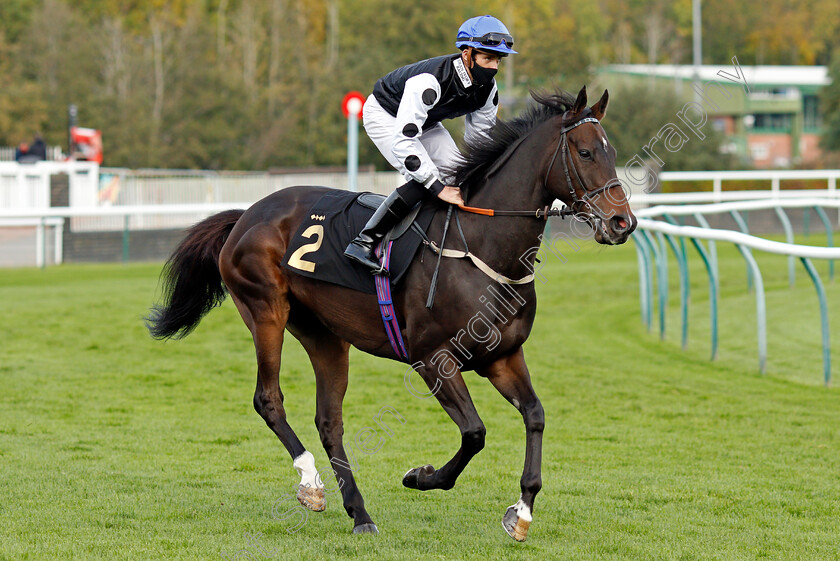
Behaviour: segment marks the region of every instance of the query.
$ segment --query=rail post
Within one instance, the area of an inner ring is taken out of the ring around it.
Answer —
[[[715,360],[717,355],[718,343],[718,291],[719,283],[717,265],[713,262],[700,242],[695,238],[690,238],[690,240],[700,255],[704,263],[709,278],[710,306],[711,360]]]
[[[793,230],[789,219],[786,213],[780,206],[776,206],[774,209],[782,224],[785,232],[787,243],[794,244],[795,242]],[[795,258],[792,256],[788,256],[789,285],[793,287],[795,283]]]
[[[766,368],[767,345],[766,326],[766,311],[763,281],[760,270],[749,248],[740,244],[736,244],[736,246],[746,261],[753,273],[755,283],[756,303],[757,331],[759,362],[759,369],[761,374],[766,374]]]
[[[733,210],[729,213],[735,221],[742,233],[749,235],[750,234],[747,222],[746,221],[737,210]],[[748,291],[752,291],[753,287],[752,269],[750,267],[747,263],[747,281]]]
[[[833,247],[833,229],[826,213],[821,207],[818,206],[813,208],[822,222],[826,230],[827,242],[827,247]],[[829,276],[829,280],[833,282],[834,278],[834,260],[830,259],[828,260]]]
[[[644,241],[640,241],[640,236],[634,233],[631,237],[633,240],[637,255],[638,267],[639,275],[640,301],[642,322],[650,332],[651,325],[650,302],[648,296],[650,290],[648,285],[650,281],[648,277],[649,264],[648,263],[648,255],[643,247]]]
[[[827,302],[824,288],[822,282],[813,265],[809,259],[801,256],[800,260],[811,278],[817,292],[820,310],[822,337],[824,376],[824,382],[826,387],[830,387],[831,377],[830,344],[829,322]]]

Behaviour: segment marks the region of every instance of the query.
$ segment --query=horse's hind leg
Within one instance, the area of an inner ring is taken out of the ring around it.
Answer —
[[[288,286],[284,277],[277,273],[274,256],[270,250],[258,251],[252,247],[248,256],[232,263],[227,263],[221,268],[223,278],[242,317],[251,332],[255,346],[258,369],[256,386],[253,402],[256,410],[283,444],[293,459],[293,465],[301,477],[297,498],[306,507],[315,511],[322,511],[325,507],[323,487],[318,478],[313,455],[307,451],[287,421],[282,392],[279,386],[279,374],[284,332],[289,317]]]
[[[298,488],[297,497],[301,504],[314,511],[322,511],[326,508],[323,487],[318,478],[313,455],[306,450],[287,421],[283,402],[284,398],[279,386],[279,370],[284,328],[274,322],[258,322],[252,332],[256,348],[258,367],[258,377],[254,397],[254,407],[283,444],[293,459],[293,466],[302,478]]]
[[[325,450],[329,458],[336,477],[337,486],[341,491],[345,509],[354,522],[353,533],[379,533],[365,508],[363,497],[358,489],[342,442],[343,430],[342,405],[348,382],[349,356],[349,344],[330,332],[322,325],[310,320],[305,325],[296,322],[289,325],[289,329],[300,341],[309,355],[316,376],[317,394],[317,401],[315,421]]]

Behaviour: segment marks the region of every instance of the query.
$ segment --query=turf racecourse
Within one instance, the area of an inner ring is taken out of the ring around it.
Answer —
[[[45,559],[399,559],[647,559],[840,559],[837,521],[840,516],[840,394],[822,386],[817,298],[803,270],[790,290],[783,258],[759,255],[766,284],[769,333],[768,376],[757,374],[754,297],[746,292],[745,267],[732,248],[720,245],[722,305],[720,359],[708,362],[708,294],[700,260],[692,256],[691,334],[688,351],[680,351],[674,274],[667,341],[646,332],[640,321],[635,251],[631,244],[613,249],[586,243],[579,252],[565,251],[566,262],[548,255],[539,289],[539,314],[526,353],[534,383],[547,412],[542,486],[527,543],[515,544],[500,527],[501,515],[518,498],[525,432],[518,414],[482,378],[465,376],[487,429],[487,444],[451,491],[416,492],[400,486],[405,470],[428,462],[440,467],[458,447],[458,430],[434,401],[416,399],[403,387],[403,366],[354,352],[344,417],[348,442],[386,405],[400,412],[406,423],[391,422],[377,453],[356,455],[358,482],[381,534],[356,537],[336,495],[328,497],[327,512],[283,518],[297,477],[285,451],[251,407],[255,367],[251,339],[229,299],[183,341],[162,343],[150,340],[140,319],[155,298],[160,265],[66,266],[43,270],[0,270],[0,301],[3,309],[0,372],[0,560]],[[287,336],[281,378],[289,419],[321,468],[328,464],[314,426],[314,381],[307,358],[294,339]],[[835,365],[840,361],[840,282],[828,285]]]

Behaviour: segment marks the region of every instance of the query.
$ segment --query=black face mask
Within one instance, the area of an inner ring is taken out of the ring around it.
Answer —
[[[475,63],[471,69],[472,75],[476,84],[480,86],[485,86],[490,84],[497,72],[497,69],[481,67],[478,63]]]

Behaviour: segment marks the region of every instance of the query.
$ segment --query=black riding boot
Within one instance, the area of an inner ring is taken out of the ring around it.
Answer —
[[[375,247],[390,229],[407,216],[412,207],[408,205],[398,191],[394,191],[383,201],[358,235],[347,247],[344,255],[368,267],[375,273],[382,268],[375,254]]]

